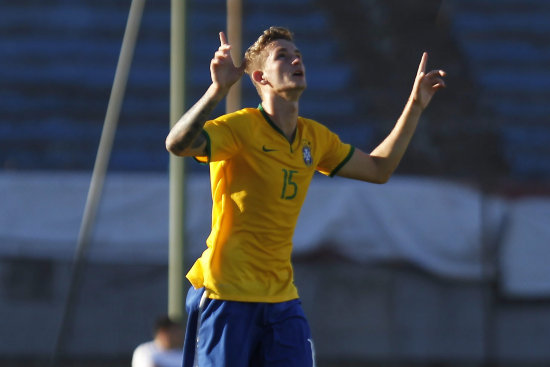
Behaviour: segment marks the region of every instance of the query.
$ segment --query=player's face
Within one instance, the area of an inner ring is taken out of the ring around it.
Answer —
[[[263,73],[263,77],[276,92],[287,92],[296,91],[301,93],[307,87],[305,72],[305,67],[302,60],[302,56],[300,51],[293,42],[286,40],[275,40],[266,49],[267,55],[264,64]]]

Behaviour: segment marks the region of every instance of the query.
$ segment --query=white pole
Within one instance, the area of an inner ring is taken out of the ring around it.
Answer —
[[[184,268],[185,224],[185,158],[175,156],[171,154],[169,160],[169,249],[168,284],[168,315],[176,320],[182,320],[185,311],[184,298],[185,279]],[[185,111],[186,58],[186,33],[187,27],[186,0],[171,0],[171,35],[170,58],[170,128],[176,123]]]
[[[90,242],[97,211],[100,201],[111,152],[127,82],[141,21],[145,0],[132,0],[111,92],[92,176],[78,238],[77,247],[72,265],[71,277],[60,324],[52,359],[52,365],[55,365],[63,346],[65,336],[73,313],[74,303],[78,289],[81,266],[85,257],[87,248]]]

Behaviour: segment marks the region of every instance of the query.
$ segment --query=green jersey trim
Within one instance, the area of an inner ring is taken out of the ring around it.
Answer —
[[[258,109],[261,113],[270,126],[273,128],[287,140],[291,145],[293,142],[292,140],[292,142],[288,140],[288,139],[282,130],[275,124],[267,113],[264,109],[261,103],[258,105]],[[296,134],[293,134],[293,141],[294,139]]]
[[[329,177],[334,177],[337,173],[349,160],[352,156],[354,152],[355,148],[354,146],[351,146],[349,152],[342,162],[330,173]]]
[[[200,161],[195,157],[192,158],[197,162],[202,165],[206,165],[210,163],[211,159],[211,140],[209,135],[206,130],[203,129],[201,133],[203,134],[206,140],[206,144],[205,151],[206,149],[207,162],[202,162]]]

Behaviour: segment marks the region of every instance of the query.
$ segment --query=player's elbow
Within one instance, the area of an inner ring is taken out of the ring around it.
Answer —
[[[165,147],[168,152],[175,154],[175,151],[176,145],[173,140],[170,136],[168,136],[165,141]]]
[[[355,176],[343,176],[346,177],[357,179],[366,182],[376,184],[384,184],[390,180],[391,174],[382,174],[381,172],[377,172],[375,173],[372,172],[364,174]]]
[[[380,184],[384,184],[388,182],[396,169],[398,165],[392,164],[388,160],[384,159],[382,160],[378,160],[376,165],[375,176],[375,183]]]
[[[185,149],[180,142],[174,139],[169,135],[168,136],[165,141],[165,146],[167,151],[175,155],[176,155],[180,156],[184,154],[185,150]]]
[[[384,184],[388,182],[393,172],[393,169],[392,169],[386,165],[380,164],[376,164],[376,169],[375,169],[371,171],[371,175],[369,176],[369,180],[371,183],[380,184]]]
[[[380,184],[384,184],[388,182],[391,176],[391,174],[387,175],[379,175],[374,178],[370,181],[371,183]]]

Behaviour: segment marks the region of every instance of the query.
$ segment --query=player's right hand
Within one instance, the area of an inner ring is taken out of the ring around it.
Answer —
[[[219,32],[220,46],[215,53],[210,65],[210,71],[213,84],[217,86],[221,90],[227,92],[231,86],[241,78],[245,69],[245,63],[243,62],[241,66],[237,67],[235,66],[230,53],[231,45],[228,43],[224,32]]]

